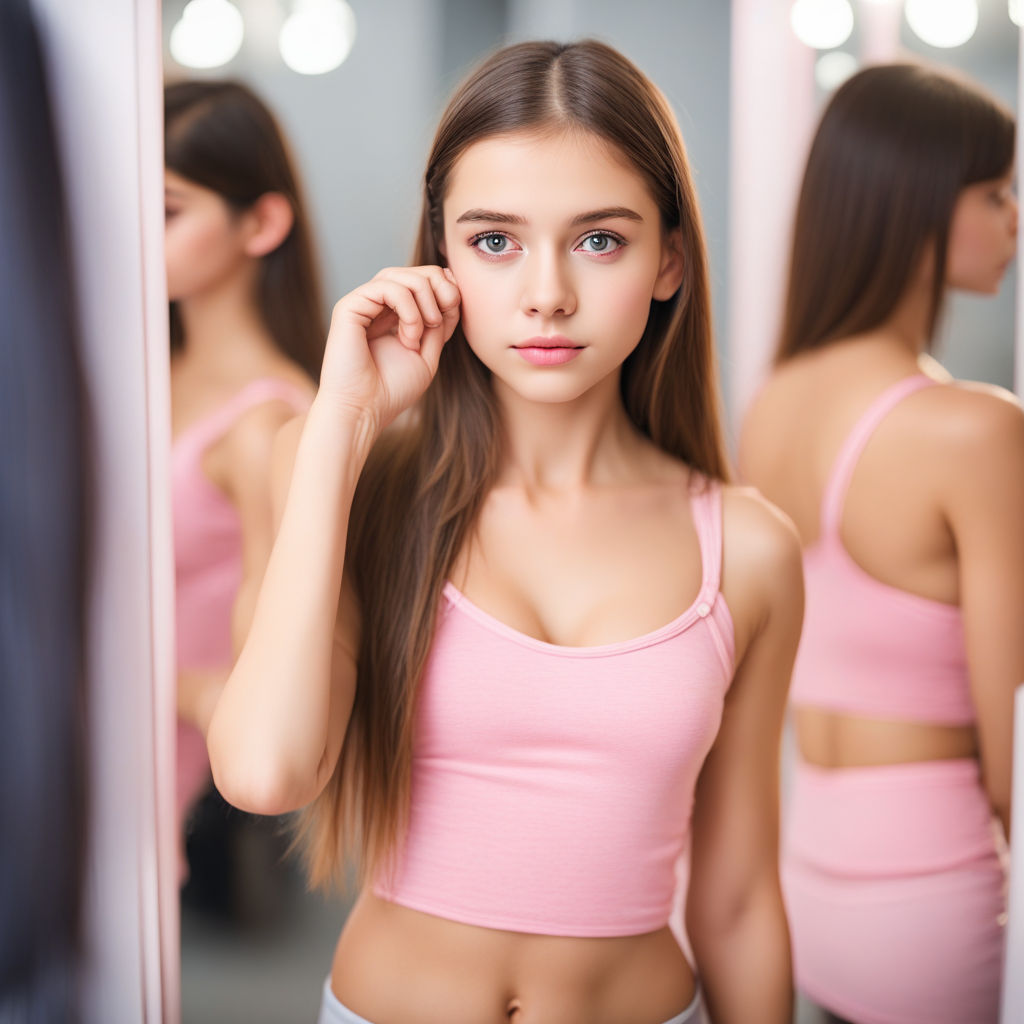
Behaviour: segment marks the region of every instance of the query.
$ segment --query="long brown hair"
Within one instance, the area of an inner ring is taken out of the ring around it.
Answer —
[[[933,337],[944,299],[949,230],[957,197],[965,186],[1003,176],[1013,164],[1015,129],[1013,116],[980,88],[951,74],[912,63],[870,67],[851,77],[836,91],[825,111],[812,144],[797,205],[783,325],[776,358],[778,363],[804,351],[875,328],[892,315],[931,245],[934,258],[928,337]]]
[[[416,690],[432,642],[443,584],[469,535],[498,471],[502,440],[498,412],[488,373],[457,328],[442,353],[437,374],[417,408],[415,425],[382,438],[361,476],[349,525],[348,569],[362,614],[357,693],[345,745],[333,777],[299,824],[313,884],[338,876],[346,847],[358,851],[363,874],[387,861],[401,840],[409,804]],[[712,478],[725,479],[728,471],[721,433],[705,249],[699,213],[678,126],[663,96],[637,68],[615,50],[593,40],[566,45],[549,42],[523,43],[500,50],[483,63],[456,92],[441,120],[427,164],[421,222],[413,262],[444,265],[442,207],[453,167],[468,147],[485,138],[511,132],[590,131],[615,146],[645,179],[667,230],[681,233],[685,275],[677,293],[667,301],[653,300],[645,333],[620,374],[623,403],[630,418],[655,444]]]
[[[165,166],[189,181],[218,193],[236,213],[249,209],[262,195],[272,191],[286,196],[293,210],[293,224],[287,237],[275,250],[263,256],[255,298],[264,324],[281,351],[304,368],[315,381],[319,376],[326,335],[324,308],[311,232],[299,180],[281,130],[265,104],[246,86],[230,81],[182,81],[165,86]],[[170,303],[171,349],[179,349],[185,344],[180,314],[174,301]]]

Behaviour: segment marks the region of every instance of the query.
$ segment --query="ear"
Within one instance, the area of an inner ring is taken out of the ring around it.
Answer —
[[[290,201],[280,192],[268,192],[259,197],[248,212],[251,223],[251,232],[245,244],[245,254],[254,257],[262,257],[272,252],[280,246],[288,236],[294,224],[294,212]]]
[[[662,245],[662,258],[653,292],[653,298],[662,301],[670,299],[680,287],[683,277],[685,264],[681,231],[675,229],[665,234]]]

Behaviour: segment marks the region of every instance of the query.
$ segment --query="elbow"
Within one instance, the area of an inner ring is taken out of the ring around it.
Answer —
[[[217,743],[212,727],[209,748],[210,762],[214,785],[226,802],[244,812],[266,816],[276,816],[295,812],[313,801],[323,787],[306,773],[301,773],[275,759],[265,751],[251,751],[227,750]]]

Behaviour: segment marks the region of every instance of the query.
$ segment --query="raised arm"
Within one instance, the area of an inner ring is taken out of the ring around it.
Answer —
[[[790,521],[752,491],[728,492],[725,507],[725,558],[722,590],[730,607],[736,630],[737,669],[727,697],[719,732],[700,775],[696,792],[686,923],[711,1019],[717,1024],[790,1024],[793,998],[789,937],[778,874],[780,736],[789,682],[803,619],[803,581],[799,541]]]
[[[262,814],[281,814],[313,801],[330,778],[339,755],[354,696],[359,623],[357,610],[342,583],[349,513],[360,472],[379,433],[422,394],[435,373],[442,348],[458,321],[459,293],[449,273],[436,267],[388,269],[341,300],[334,309],[319,391],[296,439],[283,438],[276,476],[288,482],[283,512],[245,643],[214,710],[207,738],[214,780],[225,799],[243,809]]]
[[[957,548],[960,591],[972,699],[975,706],[983,781],[992,807],[1009,835],[1012,764],[1013,699],[1016,688],[1024,682],[1024,412],[1008,392],[964,388],[948,395],[953,401],[942,428],[942,489],[945,511]]]

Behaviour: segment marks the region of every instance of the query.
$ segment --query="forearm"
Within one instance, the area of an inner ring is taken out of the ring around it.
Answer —
[[[257,810],[312,800],[326,746],[331,699],[332,656],[350,507],[358,478],[373,438],[355,419],[313,403],[300,439],[281,523],[259,592],[246,640],[214,711],[208,740],[215,781],[227,797]],[[339,694],[335,698],[351,704],[351,695]]]
[[[791,1024],[794,1003],[789,933],[781,897],[776,886],[775,893],[765,892],[749,902],[727,927],[717,928],[692,926],[691,938],[709,1019],[714,1024]]]

